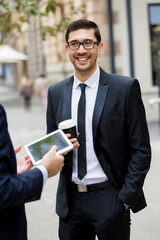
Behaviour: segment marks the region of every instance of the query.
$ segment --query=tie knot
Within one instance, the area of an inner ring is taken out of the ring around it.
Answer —
[[[81,88],[81,92],[84,92],[85,90],[86,84],[81,84],[83,83],[79,84],[80,88]]]

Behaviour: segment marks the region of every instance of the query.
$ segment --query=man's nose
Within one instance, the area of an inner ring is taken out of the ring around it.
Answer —
[[[77,51],[79,52],[83,52],[86,51],[86,50],[82,44],[81,44]]]

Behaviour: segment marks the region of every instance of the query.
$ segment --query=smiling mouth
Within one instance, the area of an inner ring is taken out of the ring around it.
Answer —
[[[80,57],[75,58],[80,61],[86,61],[90,58],[86,57],[82,57],[84,58]]]

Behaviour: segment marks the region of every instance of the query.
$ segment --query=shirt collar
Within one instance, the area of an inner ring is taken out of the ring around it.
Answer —
[[[97,67],[95,71],[85,82],[85,83],[88,87],[93,88],[97,85],[98,85],[99,81],[100,73],[100,69],[98,65],[97,66]],[[77,88],[81,82],[76,76],[74,72],[74,78],[73,89]]]

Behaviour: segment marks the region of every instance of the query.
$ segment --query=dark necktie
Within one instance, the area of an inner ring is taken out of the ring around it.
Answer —
[[[80,180],[85,176],[87,172],[86,159],[86,142],[85,125],[85,111],[86,103],[85,94],[85,90],[86,84],[81,84],[79,85],[81,89],[81,94],[78,106],[78,131],[80,135],[78,136],[78,140],[80,145],[78,149],[78,177]]]

